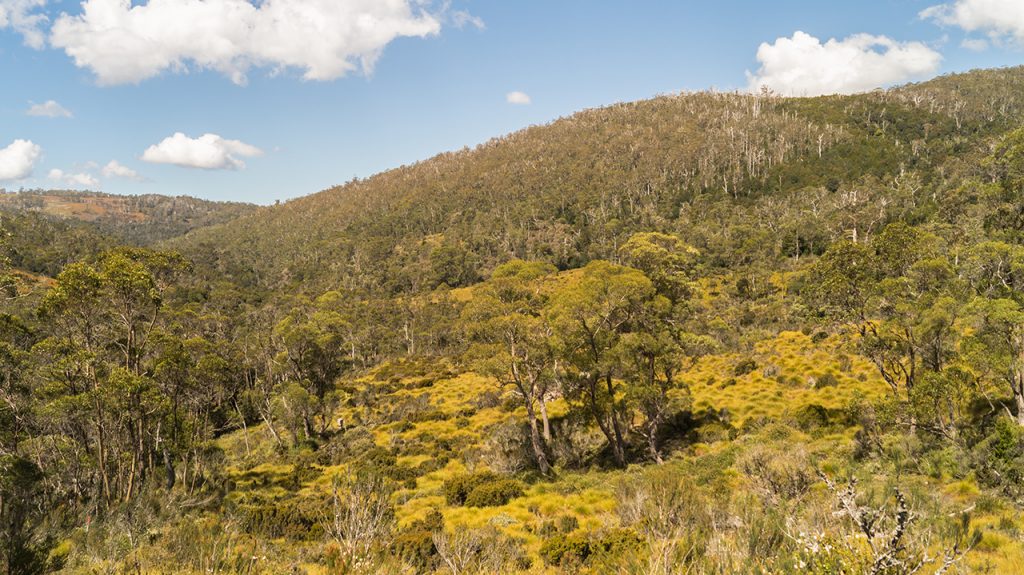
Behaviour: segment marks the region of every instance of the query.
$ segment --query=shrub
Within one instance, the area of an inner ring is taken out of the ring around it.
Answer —
[[[501,506],[507,504],[510,500],[524,495],[524,490],[522,484],[515,480],[499,480],[501,481],[487,482],[483,483],[474,488],[468,495],[465,500],[466,507],[488,507]]]
[[[392,544],[392,553],[414,569],[417,574],[426,574],[434,571],[437,554],[437,550],[434,543],[432,531],[416,526],[401,531],[396,536]]]
[[[828,372],[819,377],[816,382],[814,386],[817,389],[823,388],[834,387],[838,386],[840,382],[836,376],[832,373]]]
[[[794,414],[795,423],[801,431],[810,432],[826,428],[830,425],[830,414],[828,409],[818,404],[807,404],[799,408]]]
[[[542,559],[547,565],[556,566],[566,569],[576,566],[598,564],[609,567],[619,564],[639,552],[645,542],[633,529],[614,529],[598,535],[587,536],[558,534],[544,540],[539,552]]]
[[[988,486],[1001,488],[1004,493],[1012,497],[1024,496],[1024,430],[1008,418],[1002,417],[997,419],[992,433],[974,448],[974,457],[979,481]]]
[[[582,564],[588,559],[591,553],[589,542],[584,538],[577,536],[569,536],[562,534],[557,534],[543,542],[539,551],[540,556],[547,565],[558,566],[575,563]]]
[[[568,534],[576,531],[579,527],[579,523],[576,517],[571,515],[561,515],[558,520],[558,530],[563,533]]]
[[[464,505],[470,507],[485,507],[506,505],[512,498],[521,497],[524,493],[523,485],[518,481],[504,478],[492,472],[485,471],[476,473],[456,475],[446,480],[442,486],[446,501],[450,505]]]
[[[738,377],[751,373],[758,368],[757,362],[751,358],[748,358],[741,361],[734,367],[733,374]]]
[[[464,505],[469,494],[477,487],[482,484],[500,480],[498,475],[487,471],[470,474],[458,474],[444,481],[443,486],[446,504],[456,506]]]

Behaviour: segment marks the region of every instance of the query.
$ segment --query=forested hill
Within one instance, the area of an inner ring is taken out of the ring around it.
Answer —
[[[1011,68],[948,76],[925,83],[865,95],[803,99],[708,93],[678,94],[591,110],[502,137],[472,149],[449,153],[250,214],[226,224],[201,230],[172,245],[198,260],[200,270],[216,270],[252,287],[318,292],[338,286],[398,293],[471,284],[509,257],[546,260],[565,270],[595,258],[612,257],[631,232],[642,228],[672,231],[694,246],[710,252],[721,266],[819,251],[841,234],[869,235],[900,211],[940,205],[964,177],[984,177],[980,163],[1003,133],[1018,125],[1024,106],[1024,68]]]
[[[256,210],[258,206],[234,202],[213,202],[185,196],[170,197],[157,195],[124,196],[94,192],[85,192],[66,190],[23,190],[16,192],[0,193],[0,212],[16,214],[32,213],[75,222],[87,222],[100,233],[118,237],[122,241],[136,245],[149,245],[176,237],[202,227],[223,223]]]
[[[974,72],[864,95],[800,99],[732,94],[683,94],[596,109],[270,208],[199,205],[197,221],[173,198],[121,204],[114,224],[58,218],[32,208],[0,215],[0,573],[359,574],[805,574],[938,575],[1024,572],[1024,82],[1024,68]],[[222,223],[173,237],[179,230],[223,217]],[[67,198],[108,206],[106,195]]]

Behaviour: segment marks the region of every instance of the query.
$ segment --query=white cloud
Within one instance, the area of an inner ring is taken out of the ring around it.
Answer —
[[[101,84],[136,83],[168,70],[209,69],[223,73],[239,84],[245,83],[248,70],[266,65],[277,71],[288,68],[301,69],[305,80],[332,80],[357,70],[368,74],[386,46],[399,37],[424,37],[439,34],[441,27],[440,17],[428,12],[426,0],[266,0],[256,3],[246,0],[152,0],[134,4],[129,0],[84,0],[81,15],[62,14],[52,26],[50,44],[65,51],[78,66],[92,70]]]
[[[988,40],[980,39],[976,39],[968,38],[961,41],[961,46],[966,49],[977,52],[981,52],[987,50],[989,46]]]
[[[997,40],[1008,37],[1019,43],[1024,43],[1024,3],[1019,0],[956,0],[955,2],[942,4],[930,7],[920,13],[920,18],[932,20],[940,24],[956,26],[970,32],[980,31],[988,34],[990,38]]]
[[[70,187],[96,190],[100,188],[101,184],[99,180],[91,174],[87,173],[67,173],[60,169],[50,169],[47,176],[50,180],[61,183]]]
[[[529,95],[523,92],[519,91],[514,91],[506,94],[506,100],[509,104],[518,105],[528,105],[532,103],[532,99]]]
[[[144,152],[142,159],[147,162],[169,164],[185,167],[207,169],[240,169],[246,166],[238,157],[255,157],[264,154],[259,148],[237,140],[227,140],[216,134],[205,134],[197,138],[190,138],[179,132],[150,147]]]
[[[42,49],[45,45],[45,35],[40,26],[49,20],[45,15],[36,11],[46,5],[46,0],[0,0],[0,30],[10,27],[23,36],[25,44],[36,49]]]
[[[470,25],[479,30],[486,30],[486,24],[481,18],[477,17],[466,11],[455,11],[451,13],[451,21],[455,27],[461,29],[469,25]]]
[[[102,175],[107,178],[119,178],[140,181],[143,179],[135,170],[121,164],[115,160],[112,160],[102,168]]]
[[[798,30],[791,38],[778,38],[774,44],[762,43],[757,52],[757,58],[761,66],[755,75],[748,72],[749,89],[755,93],[766,87],[783,95],[796,96],[813,96],[838,93],[843,94],[862,92],[934,74],[943,57],[937,52],[921,42],[898,42],[883,36],[860,34],[841,40],[831,39],[823,44],[819,39]]]
[[[0,150],[0,181],[13,181],[25,179],[31,175],[36,163],[42,155],[42,148],[30,141],[18,139],[6,147]]]
[[[26,113],[27,115],[32,116],[55,118],[60,117],[64,117],[68,118],[72,117],[72,113],[57,102],[53,100],[49,100],[42,104],[37,104],[30,102],[30,107]]]

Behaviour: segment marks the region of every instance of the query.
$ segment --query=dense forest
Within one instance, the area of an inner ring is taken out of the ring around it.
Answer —
[[[14,195],[0,203],[0,565],[9,573],[452,573],[948,574],[1024,572],[1024,68],[972,72],[870,94],[809,98],[691,92],[595,109],[272,207],[208,204],[186,198],[133,198],[103,216],[41,208],[95,198],[47,192]]]

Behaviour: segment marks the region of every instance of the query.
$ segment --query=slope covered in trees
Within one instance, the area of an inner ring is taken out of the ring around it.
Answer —
[[[334,284],[400,293],[473,283],[506,258],[541,259],[565,270],[595,258],[614,258],[617,249],[633,231],[655,229],[676,234],[725,263],[823,251],[827,242],[853,229],[869,235],[899,207],[888,207],[880,220],[874,213],[879,202],[898,203],[889,187],[904,195],[925,184],[940,191],[967,174],[981,176],[977,164],[1001,134],[1018,122],[1024,106],[1020,96],[1024,73],[1019,67],[944,78],[888,92],[808,100],[701,93],[676,95],[593,110],[497,139],[470,150],[451,153],[280,205],[192,235],[174,247],[204,256],[199,264],[263,289],[298,288],[313,293]],[[743,221],[742,238],[721,224],[724,219]],[[772,233],[774,240],[760,244],[752,236]]]
[[[63,190],[23,190],[16,192],[0,193],[0,211],[19,214],[30,213],[45,215],[64,220],[88,222],[107,235],[115,235],[126,243],[148,245],[179,236],[196,229],[229,221],[239,216],[256,210],[256,206],[239,203],[213,202],[185,196],[171,197],[155,195],[124,196],[100,193]]]
[[[0,565],[15,573],[699,573],[862,574],[1016,573],[1024,566],[1024,330],[1024,69],[976,72],[859,96],[805,99],[692,93],[596,110],[250,214],[147,248],[92,236],[97,231],[30,214],[4,218],[0,304]]]

